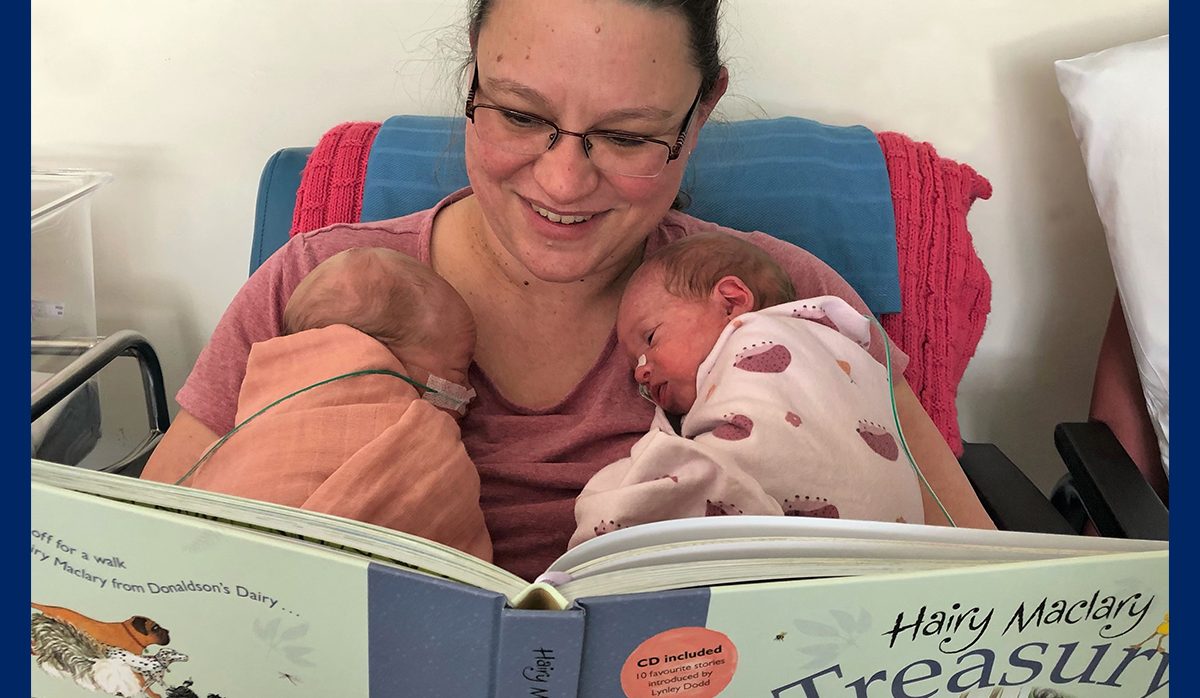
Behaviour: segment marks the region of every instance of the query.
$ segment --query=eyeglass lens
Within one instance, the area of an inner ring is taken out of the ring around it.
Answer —
[[[558,131],[552,124],[519,113],[481,105],[475,105],[474,122],[477,134],[482,141],[511,153],[525,155],[539,155],[551,147]],[[616,134],[588,134],[584,140],[584,148],[587,156],[597,168],[612,174],[639,177],[654,177],[663,171],[670,154],[670,148],[664,144],[622,137]],[[558,138],[571,135],[563,133]]]

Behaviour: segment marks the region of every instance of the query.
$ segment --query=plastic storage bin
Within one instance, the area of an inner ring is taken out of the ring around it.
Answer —
[[[31,337],[36,338],[93,337],[97,333],[96,318],[91,215],[91,195],[113,177],[109,173],[89,170],[31,170]]]

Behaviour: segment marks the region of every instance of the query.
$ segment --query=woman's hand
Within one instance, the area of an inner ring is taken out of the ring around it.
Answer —
[[[985,511],[960,465],[939,431],[905,379],[895,383],[895,400],[901,426],[912,455],[926,479],[957,526],[970,528],[995,529],[995,525]],[[949,525],[948,521],[923,484],[922,492],[926,524]]]
[[[140,477],[144,479],[173,484],[199,460],[219,436],[187,412],[181,410],[153,452]]]

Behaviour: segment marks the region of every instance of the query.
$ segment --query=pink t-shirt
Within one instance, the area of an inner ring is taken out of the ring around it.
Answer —
[[[595,365],[558,406],[536,410],[512,403],[501,394],[477,365],[472,364],[469,377],[477,395],[461,425],[464,443],[481,476],[481,505],[493,540],[495,564],[531,581],[563,553],[575,528],[574,499],[598,469],[629,454],[631,446],[647,432],[654,414],[653,406],[638,395],[627,359],[617,351],[615,329]],[[295,236],[263,264],[237,293],[176,398],[182,408],[219,435],[232,429],[251,344],[281,335],[282,310],[298,282],[320,262],[345,249],[368,246],[396,249],[429,264],[433,218],[441,208],[470,194],[470,189],[462,189],[428,210],[385,221],[338,225]],[[762,233],[739,233],[671,210],[647,240],[646,253],[681,237],[711,229],[741,235],[770,254],[790,274],[799,298],[837,295],[864,313],[868,310],[858,295],[835,271],[806,251]],[[900,378],[908,359],[893,343],[891,353],[894,377]],[[874,340],[871,353],[883,362],[882,344]]]

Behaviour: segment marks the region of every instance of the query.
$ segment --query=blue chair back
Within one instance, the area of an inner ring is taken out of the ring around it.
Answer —
[[[261,174],[256,203],[256,213],[249,267],[250,275],[271,255],[289,239],[297,193],[301,182],[302,171],[314,147],[292,147],[277,151],[268,160]]]
[[[890,185],[883,157],[874,133],[862,126],[839,127],[788,116],[784,118],[707,124],[690,160],[682,188],[691,200],[686,213],[735,229],[766,232],[811,251],[845,277],[877,315],[900,310],[896,239]],[[468,183],[463,162],[464,118],[402,115],[384,121],[371,147],[364,186],[361,220],[382,220],[427,208]],[[287,148],[276,153],[267,163],[260,183],[258,209],[251,260],[251,272],[287,239],[303,162],[312,148]]]

